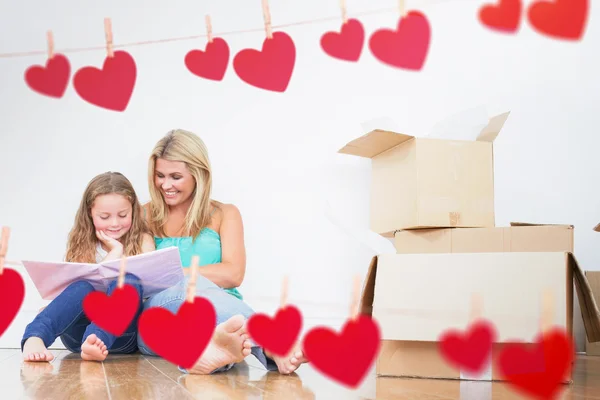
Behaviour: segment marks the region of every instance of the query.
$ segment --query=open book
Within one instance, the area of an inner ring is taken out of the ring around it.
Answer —
[[[81,280],[89,281],[95,289],[103,292],[107,291],[109,283],[118,278],[121,260],[117,259],[97,264],[91,263],[21,261],[34,283],[41,296],[45,300],[52,300],[72,283]],[[126,272],[134,274],[141,279],[143,287],[143,296],[148,297],[178,283],[184,276],[178,248],[174,246],[134,256],[127,257]]]

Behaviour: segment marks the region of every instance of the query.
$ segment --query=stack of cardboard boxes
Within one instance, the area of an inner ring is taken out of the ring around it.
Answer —
[[[475,141],[420,138],[383,130],[374,130],[349,143],[338,152],[372,159],[372,177],[370,210],[371,230],[394,241],[397,254],[384,254],[372,258],[361,299],[362,312],[375,317],[381,329],[382,345],[376,364],[377,375],[456,379],[501,380],[494,361],[502,345],[513,342],[533,343],[540,332],[540,319],[544,294],[552,292],[554,324],[573,334],[573,288],[576,287],[588,342],[600,342],[600,323],[599,312],[586,279],[573,256],[573,227],[564,225],[539,225],[515,223],[508,227],[495,227],[493,142],[504,125],[509,112],[492,118]],[[448,329],[464,330],[469,327],[472,294],[478,294],[483,300],[483,317],[494,323],[497,333],[492,358],[484,375],[473,377],[447,364],[438,352],[438,339]]]

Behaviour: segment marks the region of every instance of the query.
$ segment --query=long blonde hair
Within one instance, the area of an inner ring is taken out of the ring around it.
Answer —
[[[76,215],[74,225],[69,234],[65,262],[77,262],[96,263],[96,246],[98,242],[91,214],[91,210],[97,197],[101,195],[112,194],[122,195],[132,203],[132,224],[130,230],[120,239],[122,243],[125,257],[142,253],[143,233],[151,234],[141,214],[142,210],[137,196],[129,180],[119,172],[106,172],[95,177],[89,182],[85,190]]]
[[[168,207],[161,193],[155,186],[156,160],[160,158],[165,160],[184,162],[191,175],[194,177],[196,185],[192,195],[192,202],[186,214],[182,236],[190,236],[195,239],[203,229],[209,225],[211,220],[211,204],[218,206],[218,202],[211,201],[212,177],[210,162],[207,149],[203,141],[194,133],[180,129],[169,132],[156,143],[149,159],[148,177],[149,185],[149,191],[151,199],[150,206],[149,224],[155,236],[163,237],[167,236],[164,229],[168,216]]]

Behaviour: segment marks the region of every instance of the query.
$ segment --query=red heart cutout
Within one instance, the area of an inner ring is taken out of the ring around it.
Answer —
[[[363,47],[365,34],[363,26],[360,21],[354,19],[350,19],[341,26],[341,33],[333,32],[328,32],[323,35],[320,42],[322,48],[329,56],[336,58],[349,61],[358,61]]]
[[[193,303],[185,301],[176,314],[174,314],[164,308],[156,307],[149,308],[141,315],[138,325],[139,332],[143,340],[156,354],[173,363],[184,368],[191,368],[201,356],[209,343],[216,326],[216,312],[211,302],[201,297],[196,297]]]
[[[52,97],[61,98],[65,93],[68,83],[70,75],[70,64],[67,58],[61,54],[55,54],[53,57],[48,59],[45,66],[35,65],[28,68],[25,73],[25,81],[31,89],[41,94]]]
[[[378,30],[372,34],[369,43],[372,54],[383,63],[396,67],[415,70],[419,70],[422,68],[428,53],[431,33],[430,25],[425,15],[417,11],[410,11],[405,18],[400,18],[396,30],[384,29]]]
[[[563,381],[574,358],[574,347],[572,341],[563,329],[557,328],[549,331],[536,340],[533,350],[528,350],[524,344],[507,344],[500,353],[497,360],[500,373],[513,385],[525,394],[543,399],[551,399],[558,395]]]
[[[222,80],[226,71],[230,53],[228,45],[226,41],[220,38],[213,38],[213,42],[208,42],[204,51],[198,50],[192,50],[188,52],[185,58],[185,63],[189,71],[200,77],[217,81]]]
[[[564,39],[577,40],[581,38],[583,34],[589,7],[588,0],[556,0],[552,1],[539,1],[532,4],[528,11],[529,20],[533,27],[542,33],[555,38]]]
[[[372,365],[379,350],[380,344],[380,331],[376,322],[369,317],[362,315],[355,320],[349,320],[343,327],[339,335],[331,329],[325,328],[314,328],[308,332],[303,341],[303,347],[305,355],[311,362],[314,368],[330,378],[341,383],[353,388],[357,387],[364,378]]]
[[[521,18],[522,6],[521,0],[500,0],[499,4],[495,5],[485,5],[480,9],[479,16],[480,21],[489,28],[504,32],[514,32],[518,29]]]
[[[102,292],[97,291],[89,293],[84,299],[83,304],[83,311],[90,320],[101,328],[116,336],[120,336],[127,330],[137,311],[139,306],[139,299],[137,290],[129,284],[125,284],[122,288],[116,288],[110,296]]]
[[[24,282],[20,274],[15,270],[5,267],[0,275],[0,338],[8,328],[14,319],[22,305],[25,294],[25,287]]]
[[[478,321],[470,325],[472,326],[463,334],[456,330],[448,330],[441,336],[438,344],[440,352],[445,359],[450,363],[474,375],[483,372],[490,358],[492,349],[492,344],[495,338],[495,332],[492,325],[486,321]]]
[[[134,60],[129,53],[122,51],[114,51],[114,57],[106,57],[102,69],[91,67],[83,67],[75,74],[73,82],[76,92],[85,100],[94,105],[111,110],[118,111],[123,111],[126,109],[134,89],[136,78],[136,65]]]
[[[271,39],[265,38],[261,51],[253,49],[246,49],[242,50],[234,57],[233,64],[236,74],[245,82],[253,86],[264,89],[279,92],[283,92],[287,89],[294,67],[296,54],[294,42],[290,36],[283,32],[274,32]]]
[[[269,352],[283,357],[287,355],[297,339],[302,326],[302,316],[300,311],[292,305],[288,305],[284,308],[279,310],[273,319],[264,314],[255,314],[251,316],[247,323],[248,333],[257,344]]]

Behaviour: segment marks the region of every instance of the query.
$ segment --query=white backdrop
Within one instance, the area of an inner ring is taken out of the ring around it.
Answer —
[[[600,10],[592,8],[585,39],[575,43],[553,40],[534,32],[525,20],[518,35],[502,35],[484,28],[476,18],[483,0],[407,0],[407,7],[425,11],[432,27],[432,42],[426,65],[421,72],[408,72],[385,66],[374,58],[366,45],[359,63],[348,63],[328,57],[318,45],[324,31],[339,29],[340,20],[293,26],[283,29],[295,40],[297,55],[295,71],[286,93],[267,92],[245,84],[235,74],[230,63],[223,82],[208,81],[192,75],[184,66],[185,53],[194,48],[204,49],[205,39],[177,41],[126,48],[137,62],[138,78],[132,99],[125,113],[108,111],[83,102],[70,84],[65,97],[59,100],[37,95],[26,86],[22,74],[32,64],[45,64],[46,55],[0,59],[0,224],[12,227],[8,259],[60,260],[64,253],[66,237],[85,186],[92,177],[107,170],[120,171],[131,179],[142,200],[148,200],[147,158],[155,142],[170,129],[181,127],[196,132],[207,142],[214,170],[214,198],[238,205],[244,218],[248,256],[247,276],[241,290],[253,307],[270,312],[276,308],[283,273],[291,275],[290,300],[301,307],[308,321],[341,324],[347,313],[353,273],[365,274],[372,251],[349,238],[324,217],[326,200],[353,227],[368,228],[370,161],[336,154],[337,149],[361,133],[360,123],[373,117],[390,116],[409,134],[426,133],[441,117],[485,103],[490,114],[513,110],[495,146],[496,224],[505,225],[512,221],[575,224],[575,253],[584,270],[600,269],[599,235],[591,230],[600,219],[597,154],[600,144],[599,81]],[[260,48],[264,37],[260,1],[178,1],[176,6],[154,0],[82,2],[72,0],[23,2],[0,0],[0,53],[45,49],[45,30],[53,29],[57,50],[104,45],[103,17],[112,17],[115,44],[205,34],[204,14],[211,13],[214,33],[259,28],[257,32],[224,36],[233,54],[244,48]],[[270,0],[273,25],[339,15],[338,0],[314,0],[298,2]],[[375,29],[397,25],[396,0],[347,0],[349,14],[389,7],[389,12],[360,17],[368,37]],[[17,347],[25,325],[43,303],[26,275],[28,293],[20,315],[0,341],[0,347]],[[103,50],[68,53],[73,73],[82,66],[101,66],[106,54]],[[582,350],[582,336],[578,334],[578,350]]]

